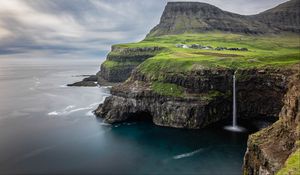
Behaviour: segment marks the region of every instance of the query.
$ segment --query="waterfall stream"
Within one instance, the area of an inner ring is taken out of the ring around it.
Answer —
[[[236,126],[236,84],[235,73],[233,76],[233,112],[232,116],[233,114],[232,127],[235,128]]]
[[[233,75],[233,80],[232,78],[233,82],[232,89],[233,99],[232,108],[233,106],[232,115],[232,125],[230,126],[223,127],[227,130],[235,132],[241,132],[245,130],[244,128],[238,126],[237,124],[236,107],[236,70]]]

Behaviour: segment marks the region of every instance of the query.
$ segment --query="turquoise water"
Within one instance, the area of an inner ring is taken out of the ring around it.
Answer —
[[[107,125],[100,119],[95,118],[91,112],[109,95],[109,88],[105,87],[95,88],[80,88],[63,86],[83,78],[75,75],[95,73],[99,68],[100,60],[72,60],[64,59],[58,60],[40,59],[36,60],[12,59],[2,59],[0,67],[0,156],[0,174],[124,174],[217,174],[241,174],[243,156],[245,152],[248,133],[257,129],[248,123],[239,121],[239,125],[249,129],[245,133],[234,133],[224,130],[223,127],[231,124],[231,121],[224,121],[207,128],[199,130],[184,130],[159,127],[147,122],[136,122],[112,125]]]

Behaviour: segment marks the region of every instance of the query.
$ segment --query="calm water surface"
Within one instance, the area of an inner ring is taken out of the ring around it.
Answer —
[[[83,78],[76,75],[92,74],[98,71],[101,60],[35,59],[0,59],[0,174],[90,174],[202,174],[241,174],[242,161],[245,152],[248,133],[232,133],[222,128],[231,121],[219,123],[203,130],[183,130],[159,127],[148,123],[128,123],[113,125],[108,125],[93,116],[91,112],[109,95],[109,88],[105,87],[96,88],[68,87],[64,86]]]

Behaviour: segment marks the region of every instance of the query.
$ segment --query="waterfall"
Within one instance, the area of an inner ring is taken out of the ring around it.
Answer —
[[[232,107],[233,107],[232,114],[232,125],[230,126],[225,126],[224,128],[227,130],[235,132],[243,132],[245,129],[243,127],[239,127],[237,124],[236,107],[236,70],[233,75],[232,82],[233,80],[232,87],[232,95],[233,93],[232,98],[233,98]]]
[[[232,116],[233,118],[232,123],[232,127],[236,127],[236,83],[235,74],[234,72],[233,79],[233,111]]]

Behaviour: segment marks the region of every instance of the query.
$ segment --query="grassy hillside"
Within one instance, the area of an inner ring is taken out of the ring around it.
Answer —
[[[170,72],[184,72],[198,69],[215,67],[226,68],[237,68],[241,69],[259,67],[279,67],[286,66],[300,62],[300,50],[299,35],[294,34],[270,36],[258,36],[217,33],[207,33],[203,34],[193,34],[173,35],[157,37],[151,37],[137,43],[123,44],[118,45],[118,47],[132,48],[139,47],[137,48],[158,46],[167,48],[152,58],[148,59],[139,66],[140,70],[145,73],[155,74],[167,71]],[[176,47],[176,44],[184,44],[186,45],[199,44],[203,46],[210,46],[214,49],[203,49],[181,48]],[[225,50],[214,50],[218,47],[237,48],[247,48],[249,51]]]

